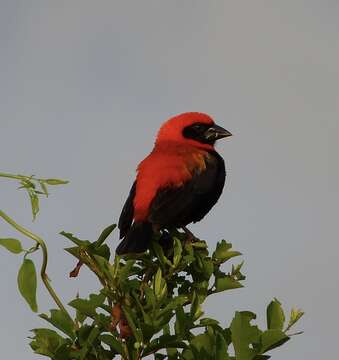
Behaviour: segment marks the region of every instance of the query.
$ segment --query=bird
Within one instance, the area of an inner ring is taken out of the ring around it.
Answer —
[[[141,253],[147,251],[152,237],[155,232],[181,228],[188,233],[187,225],[202,220],[216,203],[222,193],[225,183],[226,173],[224,160],[215,149],[215,144],[217,140],[233,135],[221,126],[216,125],[211,116],[200,112],[187,112],[172,117],[163,124],[158,132],[153,150],[137,167],[137,175],[122,210],[118,223],[121,241],[116,250],[116,254],[120,255]]]

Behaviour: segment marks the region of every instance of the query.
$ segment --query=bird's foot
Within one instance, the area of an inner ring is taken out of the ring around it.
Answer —
[[[185,243],[187,244],[191,244],[199,240],[195,237],[195,236],[187,227],[183,226],[182,228],[184,231],[186,235]]]

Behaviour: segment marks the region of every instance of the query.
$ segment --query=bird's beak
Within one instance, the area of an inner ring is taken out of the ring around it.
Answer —
[[[232,136],[232,134],[227,130],[217,125],[214,125],[208,129],[204,134],[207,140],[216,140],[227,137]]]

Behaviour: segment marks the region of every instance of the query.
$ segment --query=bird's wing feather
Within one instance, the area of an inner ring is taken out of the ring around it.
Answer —
[[[134,206],[133,201],[135,196],[136,190],[136,182],[134,182],[131,188],[128,198],[127,198],[119,218],[118,226],[120,230],[120,238],[123,238],[127,233],[131,226],[133,220],[134,212]]]

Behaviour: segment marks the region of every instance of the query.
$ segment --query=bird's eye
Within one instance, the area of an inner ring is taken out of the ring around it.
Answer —
[[[203,129],[203,126],[200,124],[196,124],[195,126],[194,124],[194,129],[199,131],[199,130]]]

